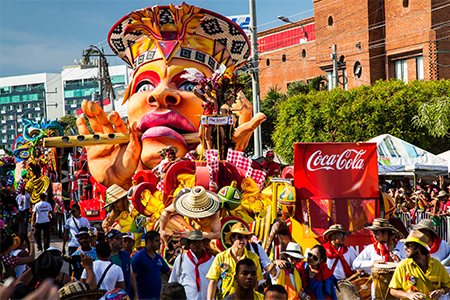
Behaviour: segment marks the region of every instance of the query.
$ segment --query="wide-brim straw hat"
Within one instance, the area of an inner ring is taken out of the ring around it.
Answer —
[[[435,228],[433,221],[428,219],[423,219],[417,224],[412,225],[412,228],[418,230],[425,229],[423,230],[428,230],[434,233],[437,237],[439,236]]]
[[[236,234],[240,234],[249,236],[249,238],[254,234],[253,232],[249,232],[247,228],[241,223],[237,223],[233,225],[230,232],[228,232],[225,236],[225,242],[229,244],[232,244],[231,240],[231,236],[236,233]]]
[[[78,281],[74,282],[72,282],[67,284],[60,289],[59,289],[58,293],[60,300],[73,299],[85,298],[92,299],[99,299],[108,291],[104,290],[88,290],[85,284],[82,283]]]
[[[187,238],[182,238],[180,242],[184,246],[186,250],[189,250],[189,241],[204,241],[204,245],[208,244],[210,241],[210,239],[203,237],[203,235],[201,231],[197,230],[190,231]]]
[[[448,196],[448,192],[447,194],[446,192],[442,190],[440,191],[439,192],[437,197],[439,198],[443,197]]]
[[[390,224],[388,220],[381,218],[377,218],[376,220],[375,218],[372,224],[372,225],[367,226],[363,226],[367,229],[368,229],[372,231],[381,230],[387,230],[392,231],[395,233],[400,233],[397,229]]]
[[[123,189],[123,188],[116,184],[114,184],[106,190],[106,198],[107,204],[102,208],[104,209],[109,206],[113,204],[123,198],[127,196],[127,191]]]
[[[323,236],[324,240],[328,240],[328,235],[334,232],[340,232],[344,233],[345,236],[347,236],[353,233],[354,232],[345,230],[341,224],[333,224],[335,225],[331,225],[324,233]]]
[[[429,251],[430,249],[427,244],[428,242],[428,237],[424,234],[421,232],[417,230],[415,230],[411,232],[406,239],[401,239],[400,241],[405,244],[406,243],[412,242],[417,243],[421,245],[427,249]]]
[[[204,187],[198,186],[194,186],[189,193],[186,193],[176,198],[174,202],[174,209],[181,215],[190,218],[204,218],[209,217],[213,215],[218,212],[221,208],[222,202],[220,197],[216,194],[210,191],[206,191]]]
[[[289,242],[287,246],[285,251],[281,252],[281,254],[286,254],[293,257],[300,259],[304,259],[305,258],[302,254],[301,247],[299,244],[291,242]]]

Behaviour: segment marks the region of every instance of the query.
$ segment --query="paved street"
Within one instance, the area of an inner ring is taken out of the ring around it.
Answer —
[[[51,234],[50,245],[62,251],[63,239],[58,237],[57,235]],[[69,271],[69,267],[68,269],[69,264],[65,262],[64,263],[62,270],[62,271],[68,273]],[[35,245],[35,256],[36,258],[43,252],[38,252],[37,249],[36,243],[34,243]],[[43,241],[43,236],[42,238],[42,243]],[[67,247],[66,245],[66,249],[67,251]]]

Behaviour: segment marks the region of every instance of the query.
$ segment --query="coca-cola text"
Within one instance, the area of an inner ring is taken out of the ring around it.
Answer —
[[[328,170],[333,170],[364,169],[364,159],[360,158],[368,151],[366,150],[345,149],[341,154],[326,155],[322,155],[322,150],[318,150],[311,155],[307,161],[307,165],[306,167],[309,171]]]

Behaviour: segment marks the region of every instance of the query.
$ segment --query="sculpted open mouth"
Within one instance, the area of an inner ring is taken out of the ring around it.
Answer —
[[[177,113],[172,111],[165,112],[167,113],[158,114],[151,112],[144,115],[140,122],[138,126],[138,131],[143,133],[141,140],[149,138],[162,137],[169,137],[178,140],[188,147],[186,140],[184,139],[182,135],[188,133],[194,133],[198,132],[196,127],[191,123],[187,119],[181,115]]]

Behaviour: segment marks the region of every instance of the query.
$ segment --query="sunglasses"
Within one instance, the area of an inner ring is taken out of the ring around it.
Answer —
[[[314,261],[318,261],[319,260],[318,256],[315,255],[311,253],[308,253],[308,258],[312,258]]]
[[[248,239],[249,238],[245,235],[239,234],[234,236],[236,237],[236,239],[240,240],[244,239]]]

